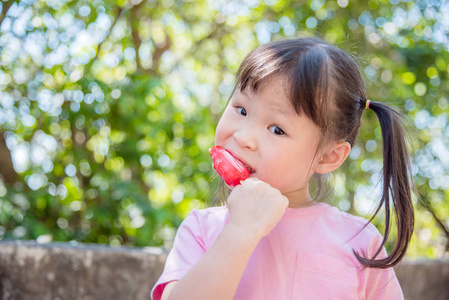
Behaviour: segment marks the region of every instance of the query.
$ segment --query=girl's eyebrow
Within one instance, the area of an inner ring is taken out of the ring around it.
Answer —
[[[294,115],[291,111],[287,110],[286,110],[282,108],[277,105],[274,105],[270,106],[272,110],[279,112],[281,114],[286,117],[290,117],[290,116]],[[251,99],[248,94],[247,91],[247,89],[243,89],[245,90],[241,90],[240,93],[245,96],[247,97],[245,98]]]
[[[280,113],[281,114],[286,117],[290,117],[294,115],[292,111],[286,110],[276,105],[272,105],[274,106],[270,106],[271,109],[275,111]]]
[[[249,99],[250,98],[248,94],[247,93],[246,89],[241,91],[240,92],[240,93],[247,97]]]

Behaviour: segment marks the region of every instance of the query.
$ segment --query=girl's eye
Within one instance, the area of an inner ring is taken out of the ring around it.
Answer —
[[[240,107],[236,108],[238,109],[238,113],[244,116],[248,115],[247,114],[246,110],[244,108]]]
[[[272,126],[268,129],[270,129],[270,131],[276,135],[284,135],[285,133],[280,127],[276,126]]]

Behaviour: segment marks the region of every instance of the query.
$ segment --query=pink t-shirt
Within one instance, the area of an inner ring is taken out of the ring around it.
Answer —
[[[239,285],[234,299],[250,300],[275,299],[378,299],[387,300],[403,299],[402,291],[392,268],[385,269],[363,268],[353,253],[353,249],[362,255],[367,254],[369,258],[376,251],[382,240],[382,236],[371,223],[359,233],[367,221],[365,219],[341,212],[336,208],[324,203],[298,209],[287,209],[283,217],[269,235],[260,240],[248,263]],[[173,248],[168,256],[164,271],[152,291],[153,300],[160,299],[166,283],[176,280],[180,280],[205,253],[211,246],[230,218],[226,207],[214,207],[203,210],[193,210],[186,218],[178,229]],[[387,256],[384,250],[379,258]]]

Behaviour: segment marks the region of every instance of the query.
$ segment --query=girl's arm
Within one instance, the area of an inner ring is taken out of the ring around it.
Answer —
[[[228,206],[230,213],[230,220],[219,235],[214,243],[193,268],[178,282],[169,283],[163,292],[162,299],[199,299],[233,299],[242,276],[250,257],[261,238],[269,233],[282,217],[288,205],[288,199],[277,190],[266,183],[254,178],[250,178],[234,189],[228,199]]]
[[[239,283],[248,261],[260,238],[255,236],[251,236],[232,225],[227,224],[212,246],[200,260],[180,281],[171,283],[172,289],[167,285],[161,299],[232,299],[237,289]]]

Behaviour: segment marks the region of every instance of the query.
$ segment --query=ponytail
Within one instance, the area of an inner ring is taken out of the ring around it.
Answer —
[[[381,103],[372,101],[367,103],[367,107],[373,110],[379,120],[382,134],[383,146],[383,190],[381,200],[377,209],[369,222],[371,222],[383,206],[385,210],[385,226],[384,237],[381,244],[374,254],[372,258],[365,258],[354,252],[359,261],[366,267],[382,268],[389,268],[399,263],[406,253],[413,232],[414,224],[414,214],[411,196],[411,170],[410,159],[408,154],[405,136],[405,132],[402,121],[403,116],[396,111]],[[389,236],[391,224],[390,205],[390,197],[393,205],[396,220],[397,234],[397,239],[395,247],[389,256],[376,260],[376,258],[382,250]]]

